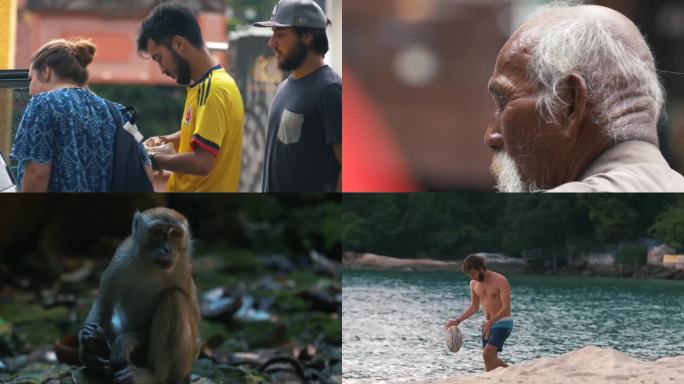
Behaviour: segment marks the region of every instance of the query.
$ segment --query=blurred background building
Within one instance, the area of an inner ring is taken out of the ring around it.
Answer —
[[[363,0],[344,0],[344,37],[345,95],[362,93],[368,101],[363,109],[373,109],[374,123],[360,118],[356,110],[350,110],[345,97],[344,122],[345,141],[366,142],[362,151],[351,145],[344,146],[344,191],[377,190],[391,191],[397,183],[391,182],[384,188],[370,179],[373,171],[364,171],[363,176],[346,166],[351,163],[372,168],[384,162],[371,148],[395,148],[392,157],[400,156],[405,167],[397,179],[413,178],[416,190],[491,190],[495,182],[489,173],[490,152],[483,142],[484,132],[495,105],[487,91],[487,82],[493,71],[497,54],[508,38],[524,19],[540,5],[549,2],[540,0]],[[684,166],[684,73],[684,44],[684,3],[680,0],[600,0],[584,2],[607,6],[622,12],[637,24],[654,50],[657,65],[668,95],[667,118],[661,124],[661,147],[672,167],[682,173]],[[378,130],[385,139],[378,141],[365,140],[368,131],[375,138]],[[350,74],[357,80],[352,84]]]
[[[139,56],[136,50],[136,39],[140,23],[160,0],[0,0],[0,70],[28,69],[31,56],[40,46],[52,39],[80,37],[91,38],[97,46],[96,58],[89,67],[90,75],[89,85],[93,91],[104,97],[136,108],[139,116],[138,126],[146,137],[175,131],[179,129],[186,89],[176,85],[175,81],[163,75],[154,61]],[[271,30],[251,28],[253,21],[269,19],[277,0],[176,0],[194,11],[202,29],[204,39],[212,53],[237,81],[245,102],[245,126],[240,191],[260,191],[268,106],[278,83],[288,75],[277,68],[273,54],[267,45]],[[14,134],[28,99],[27,90],[17,85],[23,73],[0,73],[0,149],[5,156],[9,153]],[[328,64],[341,74],[342,60],[342,0],[314,0],[325,10],[333,25],[328,30],[331,50],[326,57]]]
[[[155,0],[128,1],[116,0],[72,0],[68,1],[42,0],[18,0],[18,16],[16,68],[28,68],[32,54],[45,43],[51,39],[81,37],[91,38],[97,47],[96,58],[89,67],[91,84],[122,84],[175,85],[175,81],[163,75],[155,62],[142,57],[137,53],[136,40],[141,21],[159,1]],[[226,3],[220,0],[206,1],[184,1],[196,14],[206,43],[224,67],[227,63],[227,20],[225,16]]]

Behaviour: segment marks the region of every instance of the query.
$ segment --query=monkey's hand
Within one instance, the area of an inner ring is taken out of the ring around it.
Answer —
[[[159,381],[152,375],[150,371],[144,368],[136,367],[132,365],[128,365],[127,367],[118,371],[114,374],[113,383],[116,384],[155,384]]]
[[[101,356],[108,356],[110,353],[110,348],[107,341],[104,329],[95,323],[91,322],[87,322],[84,327],[79,333],[79,341],[81,345],[86,347],[86,349]]]
[[[104,333],[104,329],[89,321],[79,333],[79,337],[80,347],[79,354],[82,364],[88,368],[102,374],[111,375],[112,371],[111,365],[109,360],[110,350]]]

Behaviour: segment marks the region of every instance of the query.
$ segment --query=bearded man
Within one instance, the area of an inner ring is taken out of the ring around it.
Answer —
[[[502,352],[504,343],[511,334],[513,327],[513,320],[511,310],[511,299],[510,286],[506,277],[499,273],[487,269],[485,259],[477,255],[469,255],[464,260],[461,267],[462,271],[470,278],[470,287],[471,303],[469,307],[455,319],[449,320],[445,325],[445,330],[452,326],[457,326],[477,312],[482,306],[484,317],[481,328],[482,354],[486,372],[500,367],[505,368],[509,366],[498,357],[498,352]]]
[[[280,69],[293,73],[280,84],[269,109],[268,127],[262,184],[264,192],[341,192],[342,94],[342,84],[340,76],[324,63],[324,57],[329,48],[326,29],[330,22],[320,7],[313,0],[280,0],[274,8],[271,20],[255,23],[256,27],[270,27],[274,33],[267,44],[274,52]]]
[[[164,169],[173,172],[166,186],[167,192],[237,192],[239,188],[243,134],[244,110],[243,101],[236,82],[210,53],[205,43],[196,16],[186,7],[172,3],[162,3],[156,7],[142,23],[137,40],[137,49],[148,56],[157,63],[161,72],[175,80],[178,84],[186,87],[187,94],[179,130],[172,134],[152,137],[145,143],[154,146],[171,143],[177,153],[169,154],[151,154],[152,166],[158,170]]]

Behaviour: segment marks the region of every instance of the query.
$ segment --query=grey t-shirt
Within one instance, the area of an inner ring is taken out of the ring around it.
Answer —
[[[342,143],[342,82],[340,76],[327,65],[302,78],[295,80],[290,77],[280,84],[269,110],[263,183],[263,192],[336,192],[341,166],[335,155],[332,145]]]

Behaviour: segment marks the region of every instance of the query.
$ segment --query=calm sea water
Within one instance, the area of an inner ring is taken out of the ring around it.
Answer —
[[[483,371],[479,333],[482,311],[472,317],[460,326],[465,339],[463,348],[456,354],[450,353],[445,346],[443,326],[447,319],[457,316],[470,304],[468,281],[465,276],[455,272],[362,271],[345,269],[343,273],[343,379],[347,381],[361,380],[374,382],[436,379]],[[517,363],[540,357],[560,355],[587,345],[607,346],[645,360],[684,354],[684,281],[518,275],[508,277],[511,285],[514,329],[499,356],[508,363]]]

